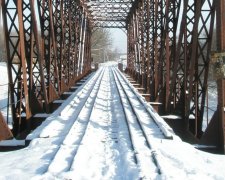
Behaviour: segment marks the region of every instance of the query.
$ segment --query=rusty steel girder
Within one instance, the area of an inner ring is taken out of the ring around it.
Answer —
[[[142,73],[144,73],[144,51],[145,53],[144,47],[144,43],[143,38],[144,40],[143,23],[144,23],[143,18],[143,11],[138,11],[140,10],[138,9],[143,7],[143,5],[142,1],[138,2],[136,1],[133,5],[128,16],[129,21],[127,21],[127,26],[128,42],[127,47],[128,45],[128,62],[129,62],[127,70],[132,74],[133,78],[137,80],[141,83],[142,82],[141,77]],[[137,7],[139,7],[138,8],[134,8]]]
[[[174,62],[173,72],[171,84],[171,89],[169,98],[173,97],[173,103],[175,109],[180,111],[182,115],[185,120],[185,125],[186,129],[191,131],[196,137],[201,137],[202,133],[202,127],[204,108],[205,104],[208,75],[212,37],[215,9],[214,5],[214,1],[190,1],[184,3],[183,16],[181,20],[181,25],[179,33],[179,41],[178,39],[176,54]],[[194,120],[191,120],[193,116]],[[169,101],[172,101],[170,98]],[[178,92],[180,93],[173,93]]]
[[[213,131],[208,134],[212,135],[211,134],[216,131],[219,132],[219,136],[217,136],[219,140],[219,144],[222,152],[225,153],[225,107],[225,80],[224,76],[218,79],[217,78],[218,97],[218,105],[217,110],[214,115],[216,117],[218,117],[218,119],[215,118],[213,123],[218,124],[217,128],[212,130]],[[224,14],[225,10],[225,0],[221,0],[216,2],[216,18],[217,24],[216,28],[217,32],[217,51],[218,51],[220,55],[222,51],[223,53],[224,54],[225,50],[225,18]],[[224,63],[225,60],[225,56],[223,55],[224,56],[221,57]]]
[[[38,6],[39,18],[41,23],[40,23],[41,43],[41,51],[43,54],[44,61],[43,65],[43,69],[46,82],[47,93],[48,99],[48,103],[50,103],[55,99],[57,99],[59,94],[60,94],[59,82],[59,78],[57,62],[57,55],[56,50],[57,52],[56,46],[53,17],[53,8],[52,1],[42,0],[38,0],[40,1],[37,1]]]
[[[8,0],[2,0],[2,11],[6,43],[8,71],[10,91],[10,100],[12,108],[13,124],[13,133],[16,135],[25,130],[30,130],[30,118],[36,113],[41,112],[45,112],[49,113],[49,105],[62,94],[66,90],[76,82],[76,80],[91,70],[90,36],[91,32],[90,21],[91,17],[87,13],[83,3],[70,0],[20,0],[16,1]]]
[[[6,1],[2,1],[2,8],[4,28],[6,45],[7,59],[10,91],[11,95],[10,98],[10,102],[13,104],[12,109],[12,115],[13,119],[16,119],[14,123],[14,133],[17,134],[17,132],[21,130],[21,124],[22,126],[21,117],[21,113],[26,113],[28,121],[31,116],[30,101],[28,93],[28,85],[27,72],[27,68],[25,45],[25,36],[23,20],[24,15],[22,9],[23,3],[21,0],[14,2]],[[14,74],[16,74],[16,78],[13,77]]]
[[[133,3],[127,19],[128,49],[128,70],[133,76],[145,89],[147,93],[150,93],[150,101],[162,102],[162,112],[167,113],[173,112],[182,115],[186,129],[191,132],[197,137],[201,137],[202,133],[202,126],[206,95],[211,45],[213,29],[215,9],[215,4],[213,0],[204,0],[200,1],[192,0],[185,1],[177,0],[140,0]],[[142,76],[142,80],[140,80],[139,76]],[[193,116],[194,120],[191,119]]]
[[[132,0],[87,0],[83,0],[83,2],[86,6],[88,10],[88,11],[92,17],[92,21],[93,27],[100,28],[100,27],[107,28],[126,28],[126,24],[128,12],[129,12],[132,5],[136,1]]]
[[[176,35],[177,29],[178,17],[180,10],[180,6],[181,0],[169,1],[171,0],[164,2],[164,14],[165,18],[163,19],[162,26],[162,41],[160,50],[159,55],[159,74],[159,82],[156,88],[156,92],[159,92],[155,95],[158,99],[158,101],[162,102],[164,107],[163,107],[165,112],[168,112],[170,105],[169,99],[170,89],[171,73],[174,63],[175,56],[176,52]],[[158,98],[157,96],[158,93]]]

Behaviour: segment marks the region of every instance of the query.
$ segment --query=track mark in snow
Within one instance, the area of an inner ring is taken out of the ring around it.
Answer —
[[[159,161],[160,157],[158,152],[153,148],[157,147],[155,145],[160,139],[164,139],[165,137],[158,125],[150,115],[143,103],[137,96],[124,80],[119,72],[114,67],[113,73],[119,94],[123,105],[123,109],[126,116],[128,126],[130,134],[132,145],[135,152],[135,158],[137,163],[140,167],[142,176],[144,178],[151,179],[155,179],[160,175],[164,176],[162,171],[161,160]]]
[[[55,153],[55,155],[51,163],[50,163],[47,171],[46,174],[52,173],[54,174],[58,174],[62,172],[67,171],[70,169],[72,162],[73,157],[77,154],[77,150],[82,140],[85,133],[90,115],[92,111],[93,104],[95,103],[96,95],[98,93],[103,75],[104,75],[104,69],[103,71],[100,76],[99,76],[93,89],[89,94],[86,94],[87,98],[84,98],[84,102],[82,105],[81,110],[80,110],[75,118],[73,125],[68,129],[66,134],[63,140],[61,145]]]
[[[119,130],[119,126],[117,121],[116,114],[112,113],[115,108],[113,102],[115,96],[111,96],[116,92],[112,92],[112,82],[111,77],[108,71],[107,72],[102,80],[102,82],[96,100],[88,126],[81,144],[74,159],[73,164],[70,170],[72,172],[77,172],[73,174],[69,173],[71,177],[81,179],[79,178],[83,178],[94,177],[98,179],[120,179],[126,177],[138,177],[138,171],[133,169],[134,167],[130,159],[125,157],[130,157],[130,153],[129,149],[122,147],[117,136],[121,133],[117,130]],[[128,168],[124,170],[123,168],[120,168],[124,166]],[[119,96],[116,96],[117,100],[118,100]],[[125,131],[121,128],[121,132]],[[81,170],[86,169],[86,172]]]

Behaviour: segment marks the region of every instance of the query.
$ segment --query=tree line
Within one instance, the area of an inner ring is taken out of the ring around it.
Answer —
[[[100,63],[110,60],[108,61],[113,61],[118,59],[119,57],[119,51],[117,48],[113,48],[112,44],[113,42],[109,29],[99,28],[92,33],[91,42],[91,52],[94,64],[95,63]]]

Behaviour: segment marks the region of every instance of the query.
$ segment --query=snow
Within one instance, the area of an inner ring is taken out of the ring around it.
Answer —
[[[25,146],[25,140],[19,140],[13,139],[11,140],[6,140],[0,141],[0,146]]]
[[[34,117],[39,118],[45,118],[49,117],[49,114],[43,113],[37,113],[39,114],[35,114]]]
[[[7,100],[8,94],[8,78],[7,74],[8,74],[6,66],[6,63],[0,62],[0,73],[1,71],[0,82],[0,110],[5,120],[7,120],[7,110],[8,98]],[[9,114],[8,120],[10,123],[11,125],[11,114]],[[9,111],[10,113],[10,110]]]
[[[203,152],[195,149],[190,145],[186,143],[179,141],[175,141],[171,142],[167,140],[162,140],[162,141],[159,145],[159,150],[163,159],[164,164],[164,169],[166,169],[168,179],[175,179],[179,177],[179,179],[201,179],[199,178],[206,179],[224,179],[225,177],[224,170],[224,166],[221,164],[224,164],[224,155],[216,155]]]
[[[170,139],[171,138],[173,138],[173,133],[174,135],[172,128],[169,127],[166,123],[158,114],[153,108],[153,107],[148,104],[145,100],[138,92],[123,75],[122,73],[121,75],[125,81],[126,81],[130,88],[135,94],[138,98],[144,105],[144,106],[149,113],[149,114],[154,120],[158,125],[166,137]]]
[[[182,119],[182,117],[180,116],[169,114],[171,115],[166,115],[160,117],[167,119]]]
[[[209,123],[214,114],[217,109],[218,100],[217,93],[217,87],[216,82],[208,82],[209,84],[208,91],[209,89],[208,94],[208,102],[209,108],[205,107],[203,121],[203,132],[207,127],[207,126]]]
[[[11,179],[90,179],[163,179],[225,179],[225,156],[212,154],[198,150],[192,145],[181,141],[164,121],[134,88],[126,81],[125,77],[112,67],[116,65],[113,62],[103,65],[97,72],[90,75],[85,83],[80,86],[70,97],[35,130],[28,136],[26,140],[31,141],[29,146],[20,150],[9,152],[0,152],[0,179],[6,180]],[[133,111],[135,111],[141,124],[137,123],[136,118]],[[145,139],[140,127],[143,129],[147,139]],[[16,143],[16,140],[12,140],[11,144]],[[118,79],[114,78],[117,73]],[[134,109],[130,107],[130,102]]]
[[[149,101],[150,105],[161,105],[163,103],[157,102],[150,102]],[[147,93],[146,95],[148,95]]]

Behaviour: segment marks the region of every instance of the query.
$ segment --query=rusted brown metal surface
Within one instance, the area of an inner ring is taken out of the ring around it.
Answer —
[[[218,98],[218,102],[217,109],[214,114],[201,140],[202,145],[203,144],[207,144],[217,146],[219,147],[219,152],[225,153],[225,78],[224,71],[221,72],[223,73],[218,76],[218,74],[215,74],[218,94],[217,93]],[[222,66],[224,66],[225,58],[225,28],[224,30],[225,24],[225,2],[224,0],[220,0],[215,2],[216,14],[217,19],[216,20],[217,24],[216,24],[217,46],[217,52],[213,52],[211,60],[213,64],[214,63],[222,62]]]
[[[203,133],[202,128],[204,110],[207,97],[208,77],[211,50],[212,36],[215,18],[215,12],[216,6],[220,7],[218,13],[222,14],[223,11],[220,4],[213,0],[204,0],[200,1],[192,0],[185,1],[177,0],[143,0],[134,2],[129,13],[127,24],[128,44],[128,66],[126,71],[140,84],[146,89],[146,92],[150,93],[150,100],[162,103],[161,113],[173,113],[181,115],[183,117],[185,129],[190,132],[197,138],[201,138]],[[217,29],[222,32],[223,26],[219,25]],[[223,35],[220,33],[219,38],[223,39]],[[143,27],[137,23],[145,24]],[[139,76],[143,76],[140,82]],[[146,63],[142,60],[148,59]],[[224,23],[224,20],[219,21]]]
[[[219,124],[220,129],[219,129],[221,141],[220,139],[220,146],[223,152],[225,153],[225,81],[224,76],[217,80],[218,90],[218,109],[217,109]],[[225,0],[221,0],[216,2],[216,8],[217,14],[216,12],[217,22],[217,37],[218,41],[217,42],[217,49],[219,53],[223,52],[224,53],[225,51]],[[224,55],[220,58],[223,60],[223,64],[225,60],[225,57]]]
[[[225,79],[223,78],[222,80],[222,78],[217,81],[218,87],[218,111],[217,109],[219,124],[218,122],[219,127],[218,132],[220,133],[219,136],[219,145],[221,149],[222,152],[225,153]]]
[[[133,4],[137,2],[138,1],[130,0],[99,0],[95,1],[91,0],[83,0],[83,2],[86,6],[93,18],[92,17],[92,22],[93,26],[97,28],[101,27],[108,28],[126,28],[126,26],[127,16],[129,12],[132,5]]]
[[[202,131],[201,133],[205,101],[205,91],[207,88],[208,70],[209,66],[211,43],[212,32],[214,21],[214,16],[215,10],[213,1],[204,1],[209,4],[203,6],[204,2],[196,1],[187,1],[184,4],[183,16],[181,21],[181,25],[180,32],[176,53],[173,70],[172,69],[173,76],[172,74],[171,89],[169,99],[170,102],[173,101],[173,108],[181,113],[185,119],[185,123],[186,129],[191,131],[196,137],[201,137]],[[190,116],[194,116],[194,121],[190,120]],[[207,15],[207,18],[204,17]],[[186,107],[182,108],[179,107]]]
[[[75,1],[67,0],[62,1],[56,0],[20,0],[16,1],[8,0],[2,0],[2,10],[5,37],[6,41],[7,58],[10,92],[10,101],[12,106],[13,126],[13,133],[16,135],[25,130],[29,130],[30,126],[29,121],[34,114],[40,112],[49,112],[49,108],[50,104],[79,79],[91,70],[90,41],[90,19],[85,11],[84,3]],[[21,116],[26,116],[25,121]]]
[[[1,112],[0,113],[0,141],[3,140],[9,139],[13,138],[13,135],[6,122],[5,121],[5,120]]]

